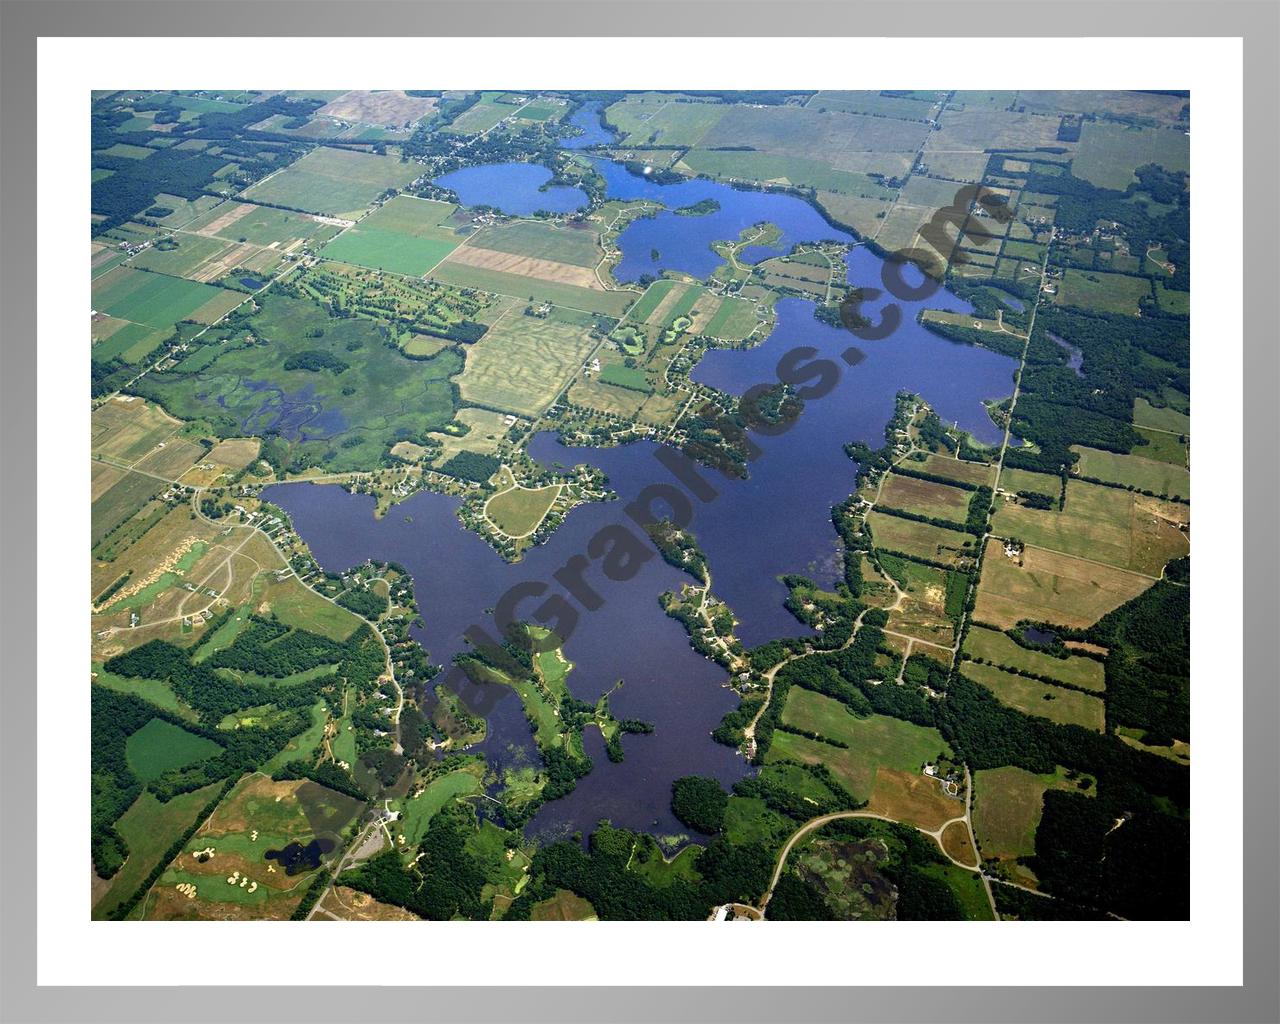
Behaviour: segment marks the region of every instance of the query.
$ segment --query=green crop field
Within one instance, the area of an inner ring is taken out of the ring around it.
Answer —
[[[1190,418],[1185,412],[1181,412],[1170,406],[1157,407],[1145,398],[1140,397],[1135,400],[1133,418],[1135,425],[1139,427],[1147,427],[1179,434],[1186,435],[1190,433]]]
[[[607,120],[623,132],[623,145],[646,144],[683,147],[696,145],[730,108],[723,104],[695,102],[673,102],[666,96],[637,95],[629,97],[607,109]]]
[[[125,320],[155,328],[172,330],[177,321],[184,319],[197,319],[201,310],[210,310],[229,301],[234,305],[242,300],[244,296],[209,285],[163,274],[145,272],[124,267],[119,267],[93,281],[93,301],[95,309]]]
[[[1118,313],[1137,314],[1139,310],[1139,300],[1151,297],[1151,287],[1149,279],[1124,275],[1067,268],[1055,299],[1057,304]]]
[[[1073,446],[1072,450],[1080,455],[1078,466],[1081,475],[1117,483],[1162,495],[1190,497],[1190,472],[1183,466],[1148,458],[1135,454],[1123,455],[1096,449]],[[1144,448],[1136,448],[1137,453]]]
[[[1051,788],[1093,794],[1092,782],[1086,790],[1081,788],[1078,780],[1069,780],[1061,767],[1053,773],[1037,775],[1020,768],[1009,766],[974,772],[972,824],[984,858],[1003,861],[1013,880],[1035,886],[1037,880],[1028,867],[1016,863],[1017,859],[1032,857],[1035,852],[1035,835],[1042,817],[1044,793]]]
[[[1102,188],[1122,190],[1137,178],[1134,173],[1137,168],[1153,163],[1175,172],[1189,170],[1190,142],[1188,135],[1181,130],[1136,127],[1099,121],[1085,121],[1082,127],[1079,149],[1072,163],[1072,174]]]
[[[1105,675],[1102,662],[1089,657],[1075,656],[1060,658],[1025,648],[1003,633],[975,626],[968,631],[964,647],[965,653],[1003,667],[1032,673],[1101,693],[1105,688]]]
[[[131,770],[144,782],[150,782],[171,769],[180,768],[221,754],[223,748],[209,740],[185,730],[162,719],[155,718],[128,737],[126,745],[126,759]]]
[[[605,383],[642,393],[652,393],[652,388],[643,370],[628,367],[621,364],[611,363],[603,367],[599,375],[599,380]]]
[[[246,199],[332,216],[356,214],[365,209],[386,189],[403,187],[422,172],[420,165],[400,162],[398,158],[329,147],[318,147],[285,169],[252,186],[243,193]]]
[[[328,240],[340,230],[336,225],[322,223],[310,216],[292,211],[235,202],[226,202],[203,214],[186,226],[187,231],[213,234],[221,238],[238,241],[243,240],[260,246],[274,246],[280,250],[289,250],[298,242]]]
[[[645,292],[635,303],[628,315],[627,320],[636,323],[647,323],[654,312],[670,292],[677,286],[677,282],[667,279],[662,279],[652,283]]]
[[[694,173],[716,178],[780,183],[813,188],[867,198],[878,199],[891,197],[892,193],[866,174],[839,170],[825,163],[799,155],[789,155],[776,153],[691,150],[682,157],[680,163]]]
[[[702,330],[708,336],[727,341],[739,341],[748,338],[760,323],[754,305],[745,300],[733,298],[724,298],[715,313]]]
[[[457,208],[451,204],[405,196],[397,196],[336,238],[325,247],[323,254],[326,258],[407,275],[420,276],[440,262],[462,242],[462,236],[442,224]]]
[[[989,690],[1002,702],[1029,715],[1043,717],[1060,724],[1073,724],[1101,732],[1105,722],[1105,706],[1101,699],[1072,690],[1047,684],[1010,673],[993,666],[963,663],[960,674]]]
[[[1145,458],[1160,461],[1180,467],[1186,466],[1188,446],[1182,436],[1138,426],[1137,431],[1148,443],[1134,448],[1134,452]]]

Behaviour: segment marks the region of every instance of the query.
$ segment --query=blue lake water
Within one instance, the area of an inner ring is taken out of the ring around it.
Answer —
[[[512,162],[469,167],[454,171],[434,179],[434,184],[454,190],[463,206],[491,206],[509,215],[527,216],[541,210],[553,213],[569,213],[585,207],[589,198],[581,189],[563,186],[544,187],[553,176],[551,170],[542,165],[522,162]]]
[[[878,447],[899,390],[920,392],[947,423],[956,423],[983,442],[998,443],[1001,436],[980,401],[1010,395],[1016,360],[937,337],[915,322],[920,307],[970,312],[969,305],[944,290],[916,303],[872,296],[862,310],[874,322],[891,300],[901,306],[901,325],[884,341],[863,341],[814,319],[812,304],[792,297],[778,302],[778,325],[767,340],[751,351],[709,351],[692,373],[696,380],[738,395],[756,383],[774,384],[779,357],[799,345],[841,367],[839,384],[828,396],[810,401],[791,429],[778,437],[755,437],[762,451],[745,481],[702,470],[719,494],[707,503],[694,502],[693,530],[709,559],[716,594],[728,602],[741,622],[738,633],[746,645],[808,632],[782,606],[786,591],[776,577],[798,571],[829,585],[838,577],[841,559],[829,509],[851,493],[857,468],[842,451],[845,441],[862,440]],[[689,579],[653,554],[631,580],[609,581],[594,559],[584,578],[604,601],[595,612],[582,609],[564,651],[575,666],[568,683],[578,698],[591,701],[623,679],[610,704],[616,716],[654,721],[655,734],[624,736],[625,763],[610,763],[595,729],[585,739],[596,766],[569,797],[545,805],[528,828],[537,835],[589,832],[599,819],[667,834],[685,831],[669,812],[671,781],[686,774],[708,774],[730,784],[750,769],[734,751],[713,742],[708,734],[737,702],[722,669],[690,650],[683,627],[660,610],[658,596]],[[373,497],[350,495],[339,487],[292,483],[268,488],[263,496],[285,509],[325,570],[340,571],[369,558],[398,561],[412,572],[425,625],[413,633],[439,665],[466,649],[461,635],[474,625],[496,634],[490,608],[516,582],[548,582],[546,596],[565,593],[552,575],[606,526],[631,525],[622,508],[649,483],[673,483],[650,441],[606,449],[564,447],[548,432],[535,437],[529,453],[543,464],[589,463],[602,469],[622,500],[576,508],[551,538],[511,566],[456,521],[457,498],[421,492],[375,520]],[[709,181],[659,186],[607,161],[598,161],[613,196],[658,198],[673,208],[714,197],[723,209],[707,217],[676,217],[669,213],[634,224],[622,235],[623,267],[653,269],[649,248],[663,252],[659,265],[705,275],[720,261],[708,247],[712,239],[736,238],[741,228],[765,219],[784,227],[785,245],[840,236],[810,206],[790,196],[738,191]],[[519,700],[505,689],[492,714],[484,751],[499,767],[537,761]],[[860,246],[849,254],[849,284],[880,289],[881,260]],[[513,170],[524,164],[470,169],[459,174],[493,170],[499,194],[470,192],[463,202],[502,206]],[[839,357],[853,342],[864,357],[850,368]],[[517,617],[532,618],[541,597],[517,608]]]
[[[619,282],[633,282],[645,273],[656,276],[664,269],[676,270],[704,278],[725,262],[710,247],[713,241],[736,241],[743,230],[766,220],[782,229],[782,238],[776,247],[756,245],[745,248],[738,259],[749,264],[789,251],[797,242],[828,240],[851,242],[853,237],[829,225],[809,203],[790,195],[735,189],[722,183],[699,180],[663,185],[629,171],[623,164],[602,158],[592,161],[605,180],[608,198],[623,200],[650,199],[669,208],[653,217],[633,221],[618,238],[623,257],[613,274]],[[713,198],[721,206],[717,212],[701,216],[682,216],[671,211]]]
[[[594,101],[583,104],[568,121],[569,124],[584,130],[584,134],[561,141],[561,148],[575,150],[608,143],[614,140],[613,133],[601,126],[599,117],[602,104]]]

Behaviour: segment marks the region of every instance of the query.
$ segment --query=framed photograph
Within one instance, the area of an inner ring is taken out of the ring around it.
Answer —
[[[1275,461],[1275,6],[1108,4],[1080,36],[1053,5],[899,5],[743,4],[622,5],[258,4],[214,3],[192,6],[3,4],[3,201],[5,550],[5,1019],[538,1020],[1272,1020],[1276,1012]]]

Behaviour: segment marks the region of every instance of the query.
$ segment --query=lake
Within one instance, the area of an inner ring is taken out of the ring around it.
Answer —
[[[575,187],[546,185],[554,175],[550,169],[542,165],[522,162],[511,162],[470,167],[451,172],[434,179],[433,184],[453,190],[463,206],[489,206],[513,216],[529,216],[540,210],[555,213],[569,213],[585,207],[589,201],[585,192]]]
[[[775,383],[778,357],[800,344],[841,366],[839,385],[825,398],[810,400],[792,428],[779,436],[755,439],[762,450],[745,481],[702,471],[719,495],[696,507],[691,526],[709,560],[716,594],[730,603],[741,623],[737,634],[747,646],[809,632],[786,611],[780,575],[799,571],[829,586],[840,573],[840,553],[829,510],[854,488],[856,466],[842,451],[845,441],[862,440],[878,448],[899,390],[920,392],[945,422],[958,424],[983,442],[998,443],[1001,435],[980,403],[1011,394],[1016,360],[945,340],[915,323],[922,306],[971,313],[970,305],[942,290],[925,300],[901,303],[901,326],[884,341],[863,341],[814,319],[812,303],[791,297],[779,301],[777,326],[764,342],[750,351],[710,350],[692,373],[695,380],[738,395],[756,383]],[[624,735],[625,763],[608,762],[597,730],[589,729],[584,743],[596,766],[570,796],[543,806],[526,831],[549,837],[590,831],[600,819],[662,835],[686,832],[669,810],[671,782],[686,774],[710,774],[729,786],[751,769],[735,751],[713,742],[708,734],[737,702],[722,669],[691,650],[683,627],[660,610],[658,596],[690,579],[653,555],[630,580],[609,581],[594,561],[584,577],[604,600],[598,611],[582,610],[564,651],[575,666],[567,681],[578,699],[593,700],[624,679],[610,701],[613,714],[655,722],[654,735]],[[532,441],[530,455],[546,465],[588,463],[603,470],[622,500],[576,508],[547,542],[510,565],[455,519],[459,498],[420,492],[375,520],[373,497],[349,494],[336,485],[286,484],[267,488],[262,496],[284,508],[324,569],[338,572],[371,558],[404,564],[415,580],[424,625],[413,633],[439,665],[465,649],[462,633],[474,624],[496,634],[489,608],[515,583],[547,582],[550,593],[563,594],[552,574],[607,525],[631,525],[622,507],[648,484],[674,482],[648,441],[617,448],[565,448],[548,432]],[[659,263],[704,275],[719,261],[708,245],[764,218],[783,227],[788,248],[797,241],[841,237],[803,201],[779,194],[740,192],[709,181],[661,187],[602,160],[611,189],[630,197],[658,197],[675,208],[713,197],[722,210],[704,218],[668,214],[632,225],[622,236],[623,266],[652,268],[649,247],[663,252]],[[492,714],[483,751],[499,768],[537,762],[520,701],[506,689]],[[851,285],[879,288],[882,262],[863,247],[852,249],[846,278]],[[862,307],[873,322],[891,299],[883,294]],[[838,357],[853,341],[865,356],[850,368]],[[471,196],[470,202],[501,206],[498,195]],[[524,165],[498,165],[500,182]],[[516,612],[530,617],[535,600]]]

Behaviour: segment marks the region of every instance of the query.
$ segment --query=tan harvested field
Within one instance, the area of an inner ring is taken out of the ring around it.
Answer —
[[[926,144],[926,163],[931,152],[976,152],[1012,149],[1034,149],[1041,147],[1073,148],[1074,144],[1057,141],[1060,117],[995,110],[970,109],[963,110],[948,109],[939,116],[941,130],[929,133]]]
[[[91,466],[91,501],[95,501],[124,477],[126,471],[103,463],[93,462]]]
[[[964,801],[946,796],[942,790],[940,781],[919,771],[908,771],[880,766],[876,770],[874,787],[865,810],[931,831],[938,829],[948,820],[964,815]]]
[[[644,405],[649,401],[650,396],[643,392],[619,387],[602,382],[596,377],[588,378],[581,374],[572,385],[569,394],[569,401],[605,413],[626,417],[636,416]]]
[[[504,317],[493,326],[481,341],[467,348],[465,369],[457,380],[464,401],[529,417],[540,415],[581,369],[584,360],[598,342],[591,336],[589,328],[513,313]]]
[[[188,440],[172,438],[160,443],[164,447],[157,447],[133,465],[135,469],[171,480],[176,480],[204,454],[204,448]]]
[[[974,618],[1002,629],[1011,627],[1021,620],[1046,621],[1079,629],[1091,625],[1108,612],[1144,592],[1155,581],[1144,576],[1034,547],[1026,547],[1019,562],[1005,556],[1000,540],[989,541],[977,594]]]
[[[508,430],[503,414],[489,409],[466,407],[456,412],[455,419],[471,428],[464,436],[459,437],[440,432],[430,432],[428,437],[441,443],[444,448],[436,464],[443,463],[460,451],[469,451],[481,454],[489,454],[495,451]]]
[[[232,225],[258,208],[251,204],[231,202],[220,208],[224,211],[212,220],[197,229],[196,233],[206,236],[215,236],[221,231]]]
[[[171,417],[156,405],[128,396],[120,396],[94,409],[91,419],[91,450],[94,456],[117,461],[131,465],[154,449],[156,445],[177,431],[181,425],[180,421]]]
[[[1065,509],[1045,511],[1005,503],[997,505],[991,529],[1001,537],[1015,537],[1029,544],[1157,577],[1168,561],[1189,553],[1189,536],[1175,525],[1189,521],[1188,506],[1144,497],[1122,489],[1069,480]]]
[[[976,485],[990,486],[994,480],[995,467],[987,464],[971,462],[937,454],[930,454],[922,466],[924,471],[937,475]]]
[[[220,441],[211,451],[207,457],[206,461],[217,463],[237,471],[248,465],[258,457],[261,444],[260,438],[252,437],[248,438],[231,438]]]
[[[852,228],[862,238],[874,236],[882,223],[882,219],[878,215],[885,212],[892,203],[886,199],[873,199],[847,195],[840,193],[822,191],[817,193],[817,202],[837,222]]]
[[[963,524],[967,514],[971,492],[960,488],[890,473],[881,490],[879,504]]]
[[[961,557],[976,555],[975,538],[969,534],[874,511],[867,516],[876,547],[887,551],[898,552],[947,564],[956,564]]]
[[[593,269],[571,264],[464,245],[459,247],[447,258],[448,262],[494,271],[598,290],[604,290]]]
[[[438,103],[437,97],[410,97],[401,90],[372,91],[364,90],[353,90],[339,96],[316,111],[316,115],[370,125],[397,126],[415,122],[434,112]]]

